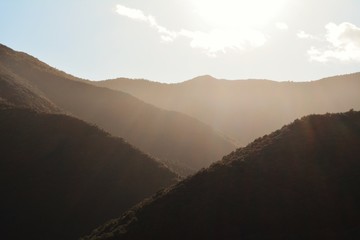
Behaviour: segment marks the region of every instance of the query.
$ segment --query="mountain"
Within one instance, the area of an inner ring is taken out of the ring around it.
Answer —
[[[120,214],[135,204],[159,190],[176,182],[178,177],[161,164],[119,138],[113,137],[107,133],[78,119],[66,115],[45,113],[11,105],[0,104],[0,188],[1,192],[0,205],[0,223],[1,239],[76,239],[85,234],[101,223]]]
[[[240,145],[245,145],[258,137],[275,130],[295,119],[310,114],[323,114],[327,112],[343,112],[351,109],[360,110],[360,73],[332,77],[310,82],[278,82],[266,80],[221,80],[208,76],[201,76],[185,82],[174,84],[164,84],[142,80],[134,80],[122,78],[92,83],[96,85],[126,92],[144,101],[164,109],[185,113],[206,123],[238,141]]]
[[[15,106],[33,109],[33,110],[52,113],[58,113],[62,111],[57,107],[50,101],[40,93],[34,88],[25,81],[9,72],[0,65],[0,103]]]
[[[219,162],[170,188],[163,191],[133,208],[121,217],[110,221],[95,230],[85,239],[89,240],[158,239],[240,239],[244,240],[269,239],[360,239],[360,193],[359,189],[360,179],[360,112],[350,111],[339,114],[311,115],[295,121],[270,134],[256,140],[250,144],[233,152],[225,157]]]
[[[181,175],[188,175],[201,168],[208,166],[213,162],[236,148],[235,144],[223,134],[215,130],[196,119],[180,113],[160,109],[144,102],[126,93],[94,86],[84,81],[57,70],[24,53],[14,51],[4,46],[0,46],[0,66],[15,76],[26,80],[28,84],[37,89],[44,96],[64,111],[102,128],[112,134],[123,138],[133,145],[159,159]]]

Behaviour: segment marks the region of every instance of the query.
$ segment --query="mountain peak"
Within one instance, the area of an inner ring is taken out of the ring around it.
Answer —
[[[197,77],[196,77],[191,80],[195,81],[193,80],[198,81],[210,81],[219,80],[214,77],[210,75],[202,75]]]
[[[209,126],[194,118],[182,113],[164,110],[144,102],[126,93],[95,86],[53,68],[29,55],[22,57],[16,52],[9,50],[11,54],[3,54],[0,50],[0,78],[2,72],[2,68],[14,75],[15,79],[22,79],[39,93],[64,111],[97,125],[114,135],[123,137],[133,145],[156,157],[182,175],[188,175],[203,167],[207,166],[235,148],[235,144]],[[8,101],[9,97],[5,98],[3,93],[4,89],[0,83],[0,97]],[[137,82],[143,84],[144,79]],[[151,142],[147,139],[156,139]],[[145,82],[148,86],[151,82]]]
[[[218,80],[218,79],[210,75],[202,75],[200,76],[199,76],[184,82],[185,83],[205,83],[214,82]]]

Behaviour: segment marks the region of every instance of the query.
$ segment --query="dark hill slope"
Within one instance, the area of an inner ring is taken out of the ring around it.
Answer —
[[[182,112],[198,119],[234,138],[244,145],[251,142],[256,138],[281,127],[294,119],[310,114],[323,114],[327,112],[343,112],[351,109],[360,110],[360,73],[332,77],[310,82],[278,82],[266,80],[236,80],[232,81],[216,79],[210,76],[201,76],[185,82],[176,84],[164,84],[143,80],[117,79],[92,83],[97,85],[126,92],[149,103],[164,109]]]
[[[253,142],[246,147],[237,150],[209,168],[179,183],[174,187],[137,206],[118,219],[110,221],[93,232],[87,239],[127,240],[154,239],[240,239],[244,240],[269,239],[359,239],[360,235],[360,147],[360,112],[348,112],[343,114],[312,115],[301,119]]]
[[[162,165],[118,138],[113,137],[97,128],[77,119],[63,115],[48,114],[32,111],[28,109],[17,109],[0,104],[0,189],[1,193],[0,204],[0,225],[1,239],[76,239],[103,222],[118,215],[136,203],[160,189],[176,182],[177,176]]]
[[[10,72],[26,80],[40,91],[55,104],[64,110],[84,120],[97,125],[114,135],[122,137],[138,148],[158,158],[177,171],[186,175],[210,164],[237,147],[228,139],[196,119],[180,113],[163,110],[145,103],[129,94],[95,86],[83,82],[48,66],[34,58],[23,53],[16,52],[0,45],[0,64]]]

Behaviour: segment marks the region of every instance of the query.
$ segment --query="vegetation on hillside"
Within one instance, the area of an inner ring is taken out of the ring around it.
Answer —
[[[342,114],[309,115],[255,141],[245,147],[238,149],[210,167],[183,181],[135,207],[119,218],[108,222],[95,230],[84,239],[101,240],[180,239],[242,239],[246,240],[267,239],[358,239],[360,235],[360,193],[359,189],[360,179],[359,171],[360,167],[360,112],[350,111]]]
[[[189,116],[179,113],[160,109],[144,102],[126,93],[94,86],[57,70],[26,54],[17,52],[0,45],[0,66],[20,78],[25,80],[28,84],[37,89],[47,98],[63,110],[90,123],[95,124],[112,134],[123,138],[133,145],[157,158],[182,175],[189,175],[202,168],[208,166],[213,162],[232,151],[236,148],[235,144],[228,138],[219,133],[207,125]]]
[[[45,97],[36,89],[32,87],[28,84],[24,80],[9,72],[0,65],[0,102],[15,106],[33,109],[33,110],[37,111],[59,113],[60,111],[58,107],[57,107]]]
[[[1,239],[76,239],[103,222],[120,214],[131,206],[159,190],[176,182],[178,177],[161,164],[133,147],[120,138],[113,137],[101,130],[82,121],[69,116],[58,114],[49,114],[9,105],[0,104],[0,187],[2,194],[0,201],[0,223]]]
[[[232,81],[216,79],[210,76],[201,76],[185,82],[174,84],[163,84],[155,82],[122,78],[92,83],[96,85],[126,92],[147,102],[164,109],[181,112],[189,115],[202,121],[232,137],[238,141],[240,145],[244,146],[258,137],[275,130],[297,118],[314,113],[321,114],[328,112],[343,112],[351,109],[360,110],[360,73],[341,75],[310,82],[278,82],[266,80],[236,80]]]

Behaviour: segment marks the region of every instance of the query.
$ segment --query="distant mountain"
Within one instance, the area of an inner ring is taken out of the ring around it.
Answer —
[[[30,109],[12,107],[12,105],[0,104],[0,188],[1,192],[0,205],[0,225],[1,239],[75,239],[87,233],[99,224],[120,214],[135,204],[159,190],[176,182],[178,177],[161,164],[133,147],[121,139],[113,137],[101,130],[82,121],[66,115],[37,112]]]
[[[134,80],[122,78],[92,83],[96,85],[126,92],[160,108],[181,112],[196,118],[238,140],[240,144],[245,145],[258,137],[275,130],[287,123],[305,115],[317,113],[322,114],[328,112],[342,112],[351,109],[360,110],[360,73],[346,75],[327,78],[311,82],[278,82],[266,80],[219,80],[209,76],[202,76],[182,83],[172,84],[164,84],[142,80]]]
[[[235,144],[228,138],[221,133],[193,118],[177,112],[163,110],[146,103],[126,93],[94,86],[82,80],[59,71],[24,53],[20,53],[1,45],[0,50],[0,67],[15,76],[26,80],[28,84],[37,89],[44,96],[63,110],[91,123],[95,124],[114,135],[122,137],[135,146],[159,159],[180,174],[185,175],[191,174],[203,167],[209,166],[213,162],[236,148]]]
[[[155,196],[130,210],[120,218],[112,220],[97,229],[84,239],[99,240],[110,240],[170,239],[174,240],[193,239],[240,239],[244,240],[265,239],[360,239],[360,233],[360,147],[360,112],[351,111],[343,114],[312,115],[298,120],[270,134],[256,140],[244,148],[240,148],[206,170],[202,171]]]

